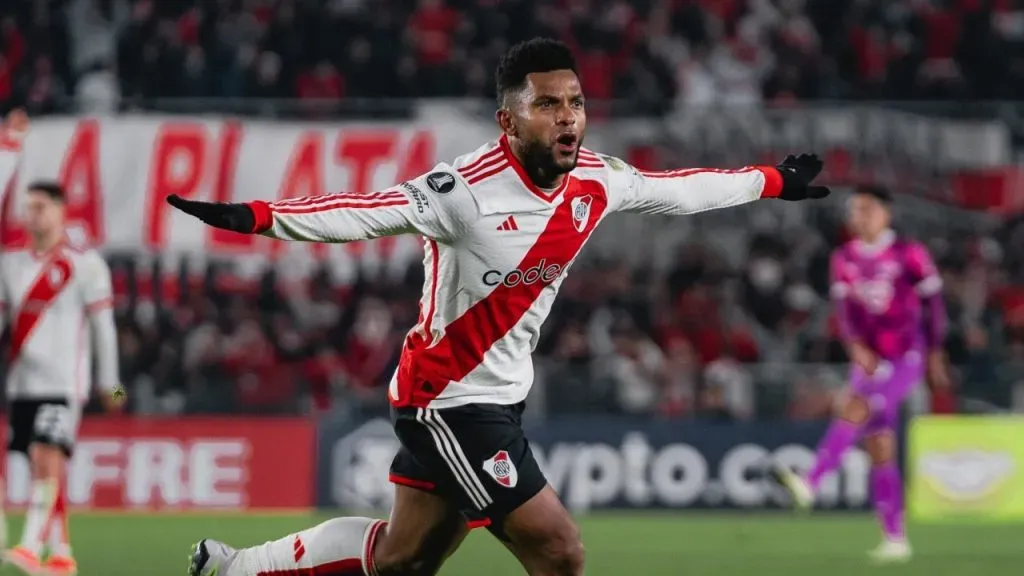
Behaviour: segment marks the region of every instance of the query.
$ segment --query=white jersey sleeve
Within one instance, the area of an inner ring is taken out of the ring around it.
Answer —
[[[109,394],[119,385],[119,374],[117,344],[117,333],[113,310],[111,273],[105,260],[97,252],[89,251],[82,258],[82,299],[89,322],[96,363],[96,386]]]
[[[463,235],[478,216],[479,210],[470,189],[454,169],[443,162],[426,174],[383,191],[367,194],[344,193],[300,198],[276,202],[255,202],[250,204],[256,218],[256,232],[276,239],[316,242],[341,243],[409,233],[415,233],[443,243],[451,243]]]
[[[602,156],[611,175],[608,193],[610,211],[615,211],[662,215],[683,215],[740,205],[762,198],[778,197],[782,186],[782,177],[774,167],[754,166],[731,170],[694,168],[665,171],[641,171],[617,158]]]

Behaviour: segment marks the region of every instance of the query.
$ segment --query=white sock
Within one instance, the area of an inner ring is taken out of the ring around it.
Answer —
[[[59,522],[55,520],[51,527],[47,540],[47,545],[49,556],[56,556],[69,557],[72,555],[70,545],[65,535],[65,525],[63,521]]]
[[[38,555],[41,551],[43,546],[43,536],[50,522],[55,502],[57,483],[51,480],[34,480],[32,486],[32,490],[30,503],[20,545]]]
[[[4,509],[4,505],[2,501],[0,501],[0,549],[6,549],[7,547],[8,530],[7,521]]]
[[[309,529],[261,545],[238,550],[237,554],[228,564],[225,576],[256,576],[267,573],[297,573],[292,571],[305,569],[310,576],[376,576],[372,564],[372,550],[377,535],[386,522],[373,519],[357,517],[343,517],[329,520]]]
[[[47,538],[47,547],[50,556],[58,556],[71,557],[72,553],[70,545],[70,538],[67,521],[66,502],[62,494],[58,494],[56,500]]]

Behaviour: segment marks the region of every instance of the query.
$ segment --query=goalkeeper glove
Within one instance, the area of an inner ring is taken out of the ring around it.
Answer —
[[[188,200],[176,195],[172,195],[167,198],[168,203],[180,210],[195,217],[208,225],[218,228],[248,234],[255,233],[256,220],[253,210],[247,204],[233,203],[214,203]]]
[[[783,200],[794,201],[824,198],[830,194],[829,188],[822,186],[810,186],[811,182],[819,175],[823,168],[823,162],[816,154],[802,154],[798,156],[789,155],[776,167],[781,175],[783,183],[779,198]]]

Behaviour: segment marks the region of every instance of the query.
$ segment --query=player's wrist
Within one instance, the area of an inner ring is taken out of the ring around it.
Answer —
[[[270,229],[273,224],[273,213],[268,203],[263,201],[252,201],[243,205],[251,211],[253,219],[253,224],[250,233],[256,234],[260,234]]]
[[[824,162],[814,154],[802,154],[798,156],[789,156],[774,168],[779,175],[779,189],[776,197],[783,200],[794,201],[823,198],[829,195],[830,191],[827,187],[811,185],[823,168]]]
[[[761,172],[765,179],[760,198],[777,198],[781,196],[783,190],[784,184],[782,173],[775,166],[757,166],[756,169]]]

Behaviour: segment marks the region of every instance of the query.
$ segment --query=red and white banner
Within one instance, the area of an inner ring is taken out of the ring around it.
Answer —
[[[314,472],[315,428],[309,420],[296,418],[192,418],[158,419],[108,418],[98,417],[84,420],[69,471],[67,494],[72,505],[97,509],[196,510],[294,509],[311,507],[314,503]],[[28,502],[30,491],[28,463],[24,455],[11,453],[7,459],[8,502],[14,506],[24,506]]]
[[[13,191],[4,198],[2,241],[7,245],[23,243],[26,234],[19,224],[25,186],[35,179],[58,179],[67,187],[73,240],[110,249],[165,250],[195,254],[235,254],[256,256],[256,262],[288,255],[288,260],[326,261],[344,273],[356,263],[389,263],[399,268],[422,255],[419,240],[410,236],[331,246],[282,242],[212,229],[169,207],[164,200],[171,194],[211,201],[271,200],[333,192],[366,192],[383,189],[429,170],[439,161],[452,161],[498,135],[491,119],[463,113],[458,107],[438,105],[423,108],[415,121],[311,123],[131,115],[100,119],[74,118],[37,120],[32,126]],[[813,149],[829,156],[829,173],[833,184],[846,184],[867,165],[898,175],[907,170],[913,182],[948,188],[949,170],[991,169],[1012,162],[1007,128],[999,122],[953,122],[877,109],[844,107],[783,110],[753,108],[740,115],[704,111],[665,120],[618,120],[591,124],[586,141],[589,148],[634,160],[629,151],[672,135],[672,165],[708,162],[737,165],[781,158],[785,153]]]

